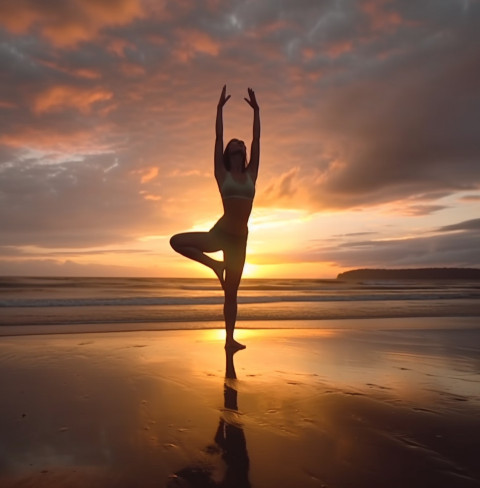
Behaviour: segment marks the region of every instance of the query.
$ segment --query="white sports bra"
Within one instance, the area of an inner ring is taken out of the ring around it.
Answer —
[[[221,187],[220,191],[223,199],[236,198],[240,198],[244,199],[253,200],[255,193],[255,185],[249,173],[247,171],[245,182],[239,182],[235,180],[231,174],[228,170],[225,179]]]

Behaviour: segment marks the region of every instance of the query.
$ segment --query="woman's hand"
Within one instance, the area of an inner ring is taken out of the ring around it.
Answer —
[[[247,103],[255,110],[259,110],[259,107],[257,102],[256,99],[254,90],[250,88],[248,88],[248,92],[249,98],[244,98]]]
[[[223,108],[223,107],[229,99],[231,97],[230,95],[226,96],[226,85],[224,85],[222,90],[218,104],[218,108]]]

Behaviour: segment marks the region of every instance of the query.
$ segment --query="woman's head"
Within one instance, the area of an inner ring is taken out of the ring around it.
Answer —
[[[232,165],[232,160],[240,160],[242,165],[241,169],[243,172],[246,168],[246,147],[243,141],[238,139],[233,139],[228,142],[225,148],[224,152],[223,157],[224,164],[227,171],[231,171]]]

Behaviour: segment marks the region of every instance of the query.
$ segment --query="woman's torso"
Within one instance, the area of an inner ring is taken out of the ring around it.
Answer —
[[[248,221],[252,208],[255,191],[255,182],[248,172],[233,175],[232,173],[228,172],[221,184],[219,182],[219,188],[222,198],[224,213],[218,223],[224,231],[232,234],[245,235],[248,231]]]

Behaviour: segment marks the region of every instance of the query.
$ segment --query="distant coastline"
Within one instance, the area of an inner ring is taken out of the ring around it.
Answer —
[[[338,274],[337,280],[480,280],[480,269],[472,268],[423,268],[401,269],[373,269],[368,268],[352,270]]]

